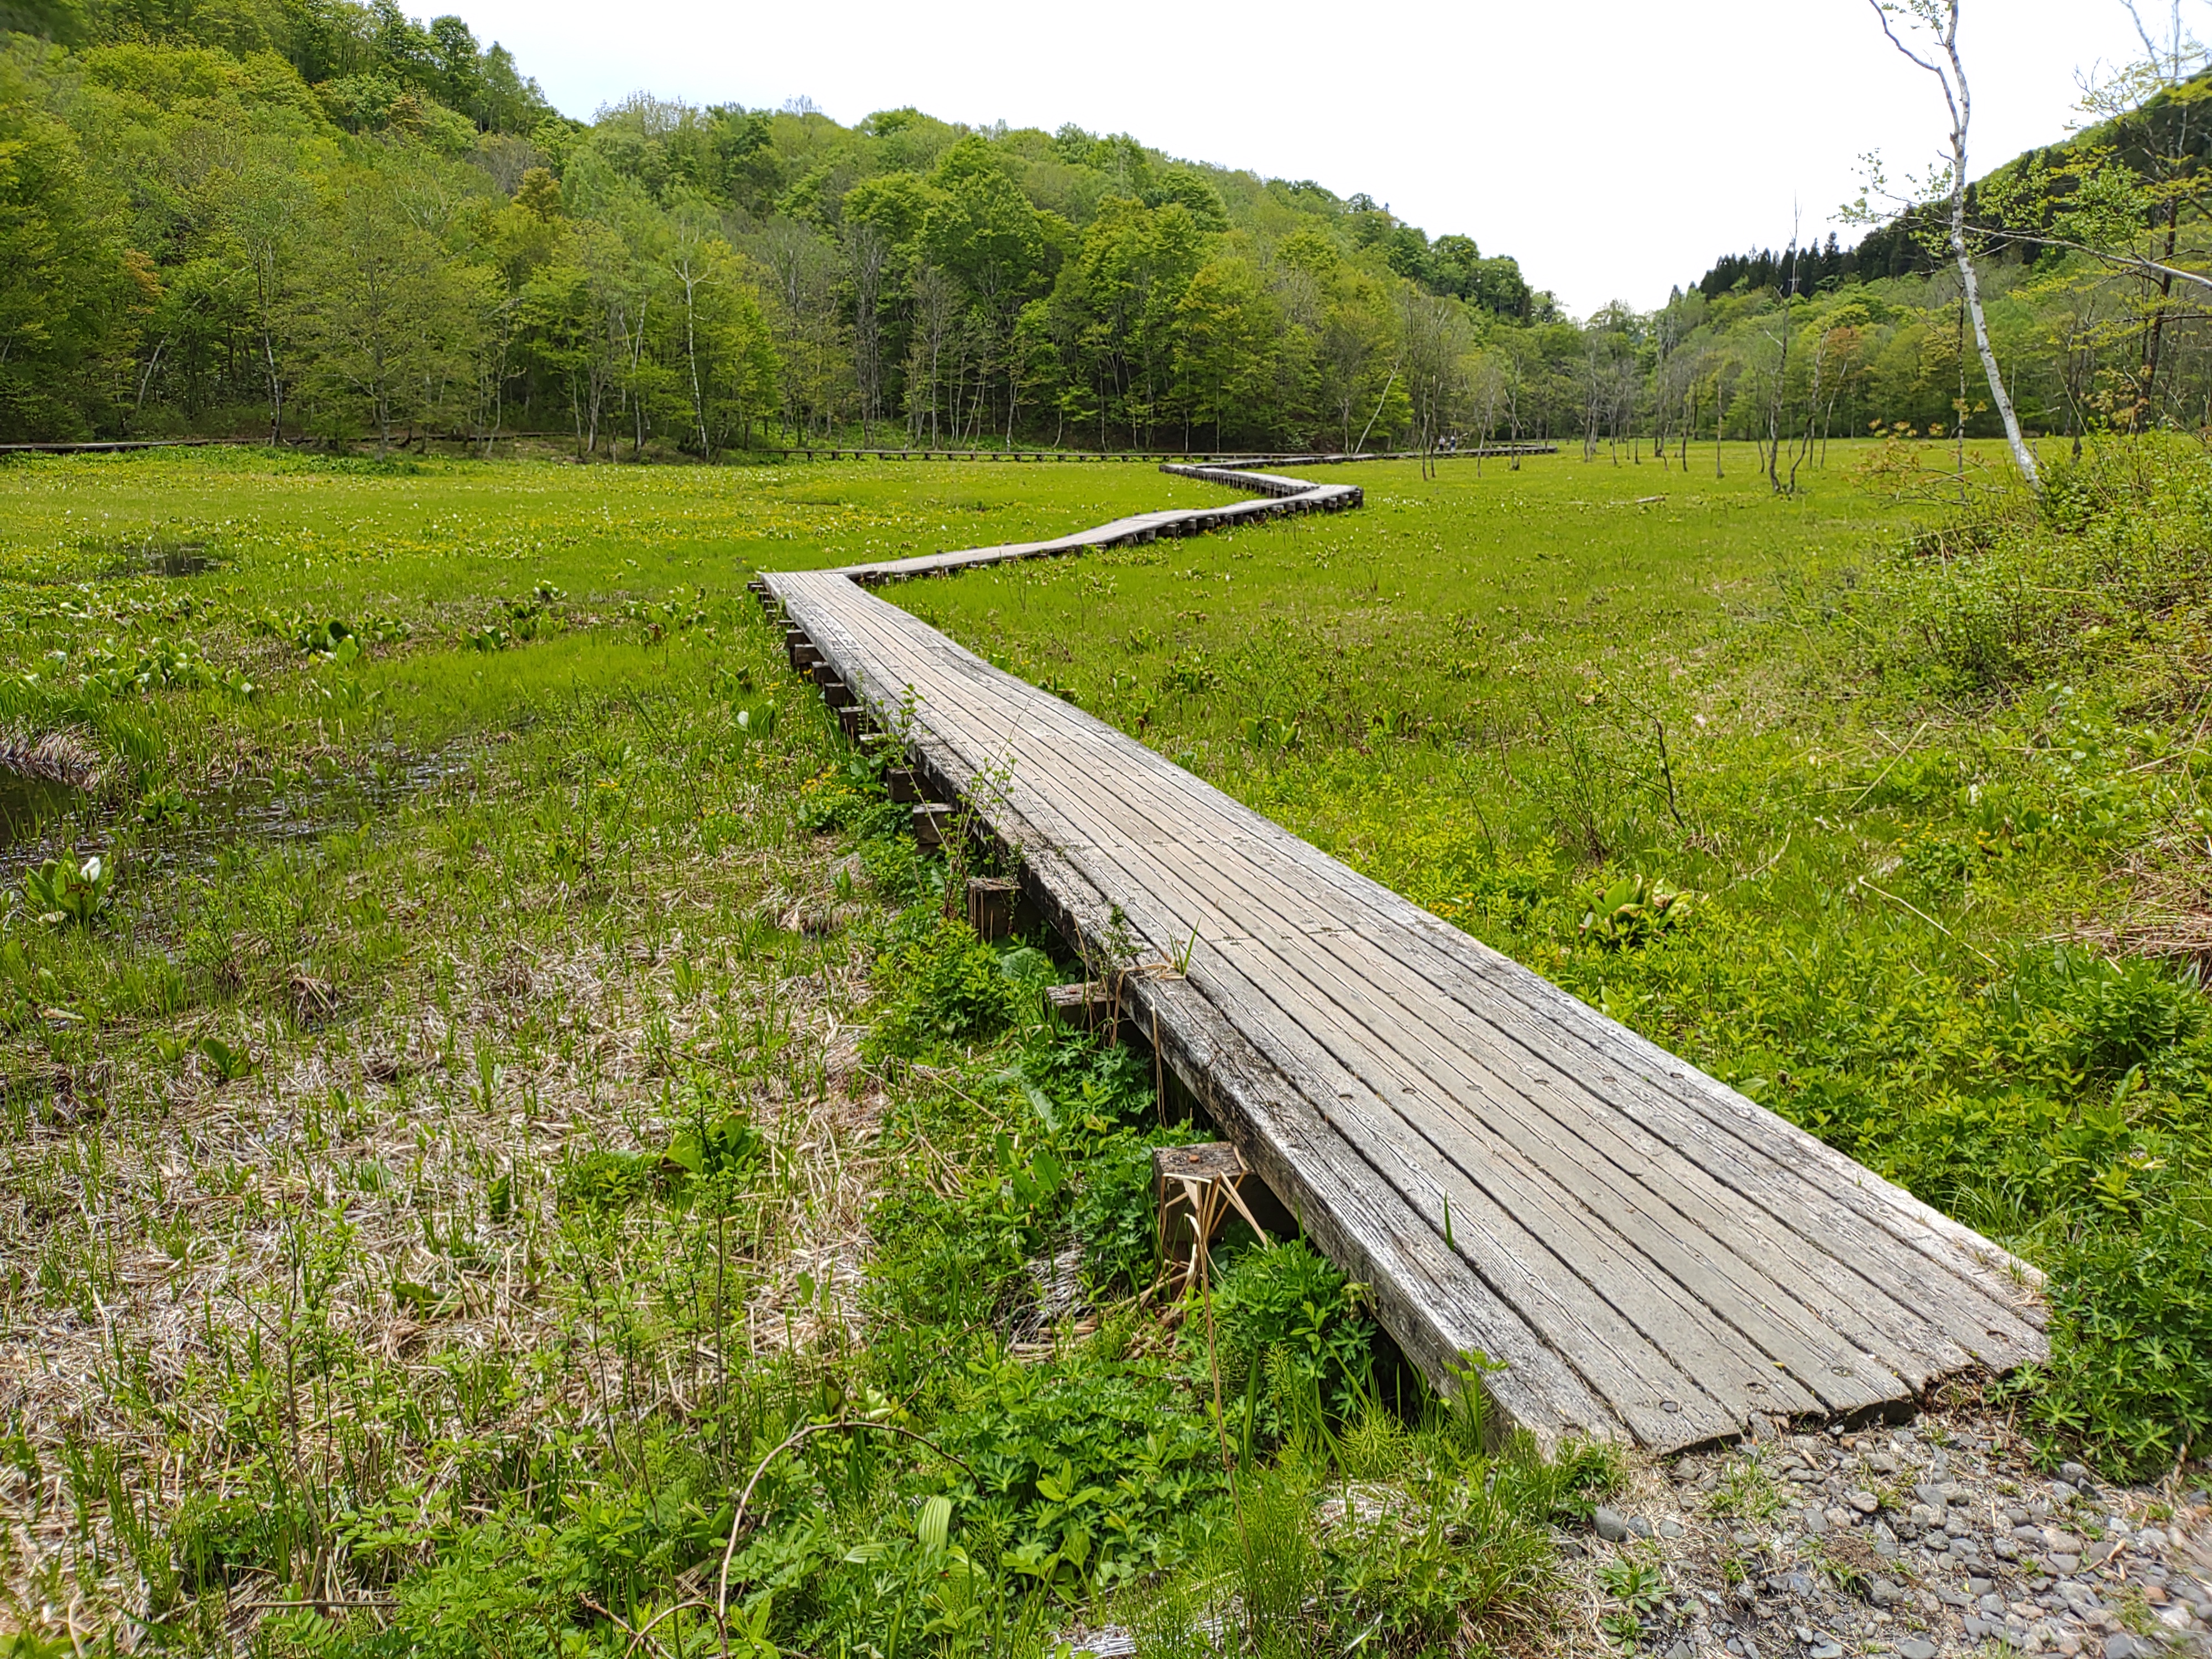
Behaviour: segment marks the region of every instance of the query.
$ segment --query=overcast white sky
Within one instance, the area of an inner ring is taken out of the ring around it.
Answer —
[[[1401,0],[1388,7],[1279,0],[1272,4],[924,5],[869,0],[795,5],[783,0],[459,0],[478,37],[504,42],[561,109],[580,118],[633,91],[758,108],[804,94],[840,122],[909,103],[948,120],[1127,131],[1168,153],[1370,194],[1432,234],[1468,233],[1583,315],[1616,297],[1645,309],[1699,275],[1719,252],[1787,240],[1796,203],[1808,236],[1825,233],[1837,204],[1856,193],[1856,156],[1878,147],[1897,168],[1922,163],[1942,135],[1936,88],[1889,48],[1865,0],[1800,0],[1697,6],[1654,0]],[[2072,110],[2075,70],[2129,55],[2134,40],[2119,0],[1966,0],[1961,37],[1974,94],[1974,172],[2060,135]]]

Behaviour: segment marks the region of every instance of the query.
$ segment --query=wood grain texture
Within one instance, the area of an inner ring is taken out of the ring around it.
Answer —
[[[1096,963],[1109,961],[1112,916],[1136,953],[1113,965],[1122,1010],[1323,1251],[1370,1289],[1379,1319],[1435,1386],[1451,1392],[1478,1352],[1498,1421],[1549,1441],[1575,1434],[1621,1435],[1663,1451],[1739,1435],[1759,1419],[1847,1417],[1908,1409],[1932,1382],[1976,1367],[1999,1371],[2047,1357],[2038,1279],[2022,1263],[1790,1124],[1057,697],[1001,672],[857,582],[1201,530],[1275,513],[1356,506],[1358,491],[1282,476],[1193,465],[1171,471],[1255,491],[1262,499],[1125,520],[1057,540],[837,571],[769,574],[765,585],[834,680],[882,718],[909,708],[911,764],[940,799],[961,798],[1020,871],[1024,891]]]

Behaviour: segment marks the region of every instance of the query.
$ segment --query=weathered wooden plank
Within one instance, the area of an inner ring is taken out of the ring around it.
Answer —
[[[1633,1401],[1632,1423],[1639,1438],[1710,1438],[1742,1427],[1742,1415],[1712,1403],[1656,1348],[1641,1340],[1610,1310],[1589,1297],[1578,1279],[1504,1210],[1489,1206],[1469,1190],[1459,1194],[1458,1223],[1471,1238],[1491,1232],[1492,1248],[1485,1256],[1494,1267],[1486,1283],[1501,1269],[1513,1277],[1522,1298],[1572,1301],[1550,1322],[1575,1338],[1571,1362],[1580,1374],[1601,1376],[1616,1406]],[[1374,1168],[1389,1159],[1386,1151],[1345,1143],[1346,1124],[1331,1120],[1328,1137],[1346,1147],[1326,1159],[1332,1169],[1350,1163],[1354,1153]],[[1527,1356],[1493,1331],[1480,1345],[1488,1355],[1526,1366]],[[1441,1210],[1432,1203],[1422,1217],[1424,1231],[1440,1238]],[[1125,896],[1125,907],[1133,902],[1133,919],[1150,906],[1146,900]],[[1635,1362],[1626,1362],[1610,1350],[1623,1346],[1636,1352]],[[1279,1066],[1299,1064],[1278,1051],[1267,1056]],[[1326,1100],[1329,1091],[1325,1086],[1304,1091]],[[1525,1267],[1531,1255],[1542,1261],[1540,1269]],[[1156,843],[1171,847],[1173,838],[1161,834]],[[1231,1020],[1248,1030],[1257,1022]],[[1607,1328],[1593,1331],[1589,1319]]]
[[[1305,964],[1259,940],[1219,938],[1214,948],[1243,969],[1244,986],[1231,991],[1250,1008],[1255,995],[1270,1002],[1250,1024],[1281,1041],[1306,1028],[1340,1068],[1338,1111],[1357,1116],[1386,1150],[1370,1158],[1383,1168],[1394,1156],[1410,1178],[1396,1183],[1442,1233],[1449,1203],[1467,1237],[1492,1237],[1476,1218],[1489,1202],[1569,1256],[1617,1312],[1734,1412],[1739,1423],[1750,1411],[1861,1410],[1902,1394],[1904,1386],[1869,1355],[1825,1328],[1794,1319],[1785,1291],[1753,1273],[1751,1291],[1714,1270],[1668,1228],[1645,1225],[1631,1194],[1594,1192],[1592,1181],[1560,1149],[1529,1140],[1527,1123],[1491,1124],[1471,1114],[1455,1127],[1409,1109],[1400,1091],[1413,1089],[1411,1075],[1440,1095],[1454,1087],[1438,1070],[1413,1070],[1395,1061],[1413,1055],[1449,1074],[1454,1063],[1412,1028],[1400,1033],[1401,1049],[1386,1048],[1358,1020],[1375,1023],[1371,1003],[1347,1021],[1316,1022],[1314,1011],[1361,994],[1359,970],[1316,980]],[[1157,840],[1120,846],[1120,857],[1148,895],[1192,900],[1178,910],[1178,927],[1205,909],[1204,877],[1223,873],[1227,865],[1209,860],[1180,870],[1156,856]],[[1758,1340],[1762,1353],[1788,1365],[1784,1380],[1730,1359],[1744,1351],[1738,1334]],[[1096,811],[1138,811],[1108,776],[1096,775],[1102,794],[1085,805]],[[1246,922],[1267,896],[1242,888],[1222,902],[1243,909]],[[1588,1218],[1601,1212],[1630,1215],[1638,1225],[1594,1227]],[[1511,1255],[1517,1244],[1491,1238],[1492,1248]],[[1210,919],[1227,927],[1227,912],[1216,904]],[[1713,1245],[1708,1257],[1728,1261],[1730,1253]],[[1379,1120],[1359,1109],[1363,1101],[1380,1109]]]
[[[1557,1132],[1553,1144],[1598,1153],[1587,1164],[1555,1164],[1564,1180],[1590,1174],[1604,1181],[1608,1201],[1634,1206],[1640,1191],[1650,1194],[1674,1212],[1673,1224],[1710,1236],[1722,1246],[1720,1259],[1732,1261],[1755,1255],[1765,1265],[1746,1288],[1768,1305],[1820,1309],[1823,1322],[1863,1350],[1878,1333],[1893,1351],[1902,1343],[1909,1370],[1924,1373],[1929,1365],[1911,1364],[1910,1355],[1924,1352],[1929,1364],[1956,1370],[1968,1357],[1934,1327],[1881,1293],[1868,1294],[1856,1310],[1832,1292],[1863,1283],[1854,1267],[1832,1260],[1814,1268],[1797,1240],[1770,1231],[1755,1240],[1730,1210],[1731,1194],[1692,1164],[1672,1170],[1663,1192],[1647,1178],[1650,1167],[1667,1149],[1648,1136],[1630,1143],[1613,1115],[1589,1108],[1570,1113],[1560,1107],[1576,1103],[1579,1085],[1570,1072],[1537,1080],[1561,1086],[1524,1090],[1498,1073],[1494,1061],[1485,1061],[1486,1074],[1471,1079],[1480,1100],[1486,1091],[1509,1090],[1537,1116],[1522,1118],[1515,1127],[1531,1130],[1547,1119]],[[1395,961],[1379,956],[1358,963],[1340,962],[1347,971],[1332,982],[1391,990],[1410,1021],[1402,1038],[1415,1051],[1425,1050],[1432,1005],[1413,1012],[1414,1001],[1432,1002],[1433,981],[1423,980],[1408,986]],[[1248,915],[1255,907],[1312,934],[1325,949],[1341,958],[1352,937],[1310,914],[1292,918],[1279,915],[1281,887],[1264,890],[1247,884],[1236,897]],[[1823,1388],[1839,1357],[1824,1360],[1810,1381]],[[1234,859],[1216,858],[1206,867],[1233,875],[1239,866]],[[1867,1324],[1869,1309],[1901,1316]],[[1463,1103],[1468,1097],[1446,1084],[1442,1097]],[[1492,1045],[1477,1042],[1468,1051],[1477,1058],[1490,1054]]]
[[[1246,473],[1224,468],[1164,465],[1161,471],[1290,498],[1286,501],[1243,501],[1203,509],[1167,509],[1130,516],[1061,538],[864,563],[842,568],[837,574],[865,585],[918,578],[985,565],[1090,550],[1215,528],[1245,518],[1273,514],[1286,507],[1297,511],[1329,511],[1359,503],[1363,494],[1358,486],[1310,483],[1275,475]]]
[[[1632,1433],[1609,1403],[1458,1256],[1431,1249],[1432,1231],[1342,1141],[1313,1105],[1318,1086],[1253,1048],[1247,1036],[1184,981],[1153,977],[1130,980],[1124,988],[1134,1030],[1156,1036],[1170,1066],[1322,1250],[1368,1290],[1378,1316],[1404,1352],[1443,1392],[1456,1390],[1458,1369],[1474,1353],[1505,1368],[1486,1377],[1483,1386],[1510,1425],[1526,1429],[1548,1445],[1563,1437]],[[1042,840],[1023,849],[1059,890],[1072,891],[1085,881]],[[1109,932],[1110,902],[1096,897],[1087,905],[1070,907],[1069,921],[1095,942]]]
[[[1434,1233],[1386,1184],[1362,1179],[1362,1164],[1308,1102],[1322,1093],[1250,1047],[1243,1034],[1181,983],[1136,978],[1126,987],[1135,1029],[1148,1030],[1147,1013],[1166,1007],[1165,1021],[1151,1023],[1179,1074],[1331,1257],[1370,1287],[1380,1316],[1407,1353],[1440,1388],[1455,1388],[1452,1369],[1474,1351],[1508,1368],[1491,1378],[1486,1389],[1510,1421],[1548,1441],[1565,1434],[1626,1432],[1628,1425],[1462,1261],[1422,1246]],[[1108,935],[1112,904],[1054,845],[1016,820],[1000,830],[1060,898],[1064,914],[1095,945]],[[972,783],[978,766],[969,751],[941,743],[924,714],[919,744],[956,784]],[[817,623],[841,661],[860,659],[835,620]]]
[[[1295,850],[1304,866],[1330,884],[1350,883],[1361,890],[1346,896],[1370,902],[1379,896],[1386,906],[1408,914],[1416,936],[1456,944],[1462,956],[1494,972],[1502,963],[1504,971],[1534,990],[1545,1006],[1534,1011],[1536,1018],[1528,1022],[1528,1032],[1540,1046],[1548,1042],[1553,1024],[1563,1015],[1611,1030],[1619,1030],[1575,1000],[1378,887],[1237,807],[1254,827]],[[1853,1174],[1859,1187],[1875,1179],[1861,1168],[1758,1108],[1737,1115],[1765,1133],[1768,1143],[1759,1147],[1774,1163],[1778,1173],[1793,1173],[1808,1155],[1817,1155],[1817,1161]],[[1932,1260],[1951,1277],[1964,1277],[2000,1310],[2012,1308],[2021,1298],[2006,1274],[1984,1270],[1978,1261],[1954,1252],[1939,1252]],[[1932,1257],[1925,1249],[1912,1251],[1912,1241],[1905,1243],[1913,1259],[1902,1258],[1904,1281],[1892,1287],[1896,1294],[1911,1297],[1926,1294],[1924,1279]],[[1185,804],[1197,811],[1218,807],[1226,799],[1200,785],[1196,792],[1185,791]],[[1899,1201],[1908,1216],[1927,1209],[1887,1183],[1875,1182]],[[1494,1013],[1498,999],[1488,995],[1460,999],[1469,1012],[1478,1012],[1477,1003]],[[1785,1213],[1804,1204],[1807,1195],[1801,1187],[1791,1190],[1782,1208]],[[1984,1356],[1995,1364],[2020,1364],[2015,1356],[2000,1350]],[[1684,1075],[1683,1063],[1655,1049],[1674,1075]],[[1954,1239],[1966,1231],[1937,1216],[1947,1236]],[[1824,1238],[1832,1232],[1832,1224],[1824,1223],[1810,1231],[1813,1237]],[[1990,1251],[1985,1241],[1966,1235],[1981,1251]],[[1698,1074],[1698,1080],[1725,1094],[1731,1093]],[[2033,1328],[2023,1325],[2014,1336],[2031,1337]],[[1780,1146],[1770,1144],[1778,1135]]]
[[[1194,939],[1189,976],[1141,970],[1123,987],[1133,1017],[1156,1029],[1164,1056],[1326,1250],[1374,1286],[1378,1313],[1415,1363],[1447,1387],[1456,1356],[1474,1346],[1510,1364],[1487,1388],[1505,1413],[1541,1434],[1625,1431],[1656,1446],[1731,1433],[1756,1413],[1862,1410],[1890,1403],[1976,1359],[2002,1365],[2041,1355],[2033,1291],[2002,1253],[1784,1122],[1064,702],[1016,681],[835,573],[805,573],[769,582],[834,678],[882,714],[915,694],[916,765],[944,793],[969,793],[981,817],[1025,864],[1024,885],[1097,951],[1115,908],[1155,956]],[[1313,507],[1302,480],[1241,474],[1220,477],[1270,499],[1123,520],[1073,538],[915,561],[937,568],[1169,534]]]
[[[1903,1248],[1887,1253],[1896,1265],[1896,1275],[1886,1296],[1877,1298],[1894,1312],[1901,1313],[1934,1290],[1940,1300],[1947,1296],[1941,1279],[1931,1286],[1924,1259],[1915,1260]],[[1788,1139],[1771,1174],[1784,1176],[1808,1154],[1809,1139],[1786,1126],[1780,1126]],[[1983,1316],[1996,1311],[1978,1293],[1971,1297],[1971,1305],[1954,1297],[1950,1298],[1955,1322],[1969,1329],[1980,1328]],[[1941,1338],[1924,1349],[1929,1365],[1943,1370],[1957,1370],[1962,1357],[1960,1349]],[[1829,1257],[1828,1272],[1843,1269],[1842,1280],[1823,1279],[1820,1283],[1850,1285],[1861,1279],[1863,1263],[1848,1263]],[[1553,1025],[1550,1018],[1529,1019],[1528,1031],[1540,1045]],[[1777,1213],[1787,1214],[1802,1206],[1808,1194],[1802,1184],[1791,1193],[1792,1200],[1778,1207]],[[1578,1071],[1570,1056],[1538,1054],[1571,1077]],[[1853,1231],[1846,1227],[1839,1235],[1832,1222],[1816,1230],[1823,1245],[1838,1237],[1850,1237]],[[1548,1016],[1558,1015],[1562,995],[1548,986],[1541,986],[1553,1006],[1543,1011]],[[1439,930],[1438,937],[1472,945],[1454,930]],[[2020,1363],[2014,1356],[2001,1352],[1990,1356],[2001,1363]],[[1785,1237],[1776,1241],[1771,1233],[1768,1238],[1787,1250],[1795,1241]],[[1499,1000],[1488,997],[1485,1006],[1494,1012]],[[1572,1012],[1585,1018],[1588,1012],[1577,1002]],[[2026,1338],[2032,1334],[2024,1327],[2014,1333],[2015,1338]],[[1474,1013],[1472,998],[1462,999],[1469,1013]],[[1449,963],[1445,975],[1431,975],[1429,984],[1449,976]],[[1403,944],[1402,936],[1394,936],[1395,942]],[[1907,1364],[1908,1370],[1927,1369]],[[1679,1069],[1681,1062],[1671,1061],[1673,1067]],[[1577,1126],[1587,1132],[1587,1126]]]

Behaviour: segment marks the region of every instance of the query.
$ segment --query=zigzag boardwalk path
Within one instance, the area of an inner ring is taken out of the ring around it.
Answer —
[[[1199,530],[1273,514],[1358,506],[1357,488],[1202,467],[1172,469],[1263,494],[1224,507],[1143,515],[1056,541],[760,580],[823,665],[832,695],[901,728],[935,794],[963,801],[1018,866],[1025,890],[1070,939],[1105,960],[1125,939],[1136,963],[1123,977],[1125,1012],[1322,1249],[1371,1290],[1381,1322],[1435,1384],[1449,1389],[1472,1351],[1492,1362],[1482,1384],[1505,1421],[1549,1442],[1571,1433],[1617,1437],[1665,1451],[1743,1433],[1759,1419],[1850,1417],[1907,1407],[1935,1381],[1977,1368],[1998,1372],[2046,1357],[2034,1275],[1997,1248],[1788,1123],[1060,699],[997,670],[861,584]]]

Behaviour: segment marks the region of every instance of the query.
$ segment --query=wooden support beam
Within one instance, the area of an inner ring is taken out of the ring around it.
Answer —
[[[885,781],[889,798],[895,803],[909,804],[921,802],[922,797],[915,774],[909,768],[890,768],[885,774]]]
[[[847,741],[856,744],[861,740],[866,732],[868,721],[866,711],[855,703],[836,707],[842,732]]]
[[[966,895],[968,921],[972,929],[984,942],[992,943],[1010,937],[1017,929],[1017,914],[1021,903],[1018,883],[1006,878],[977,877],[968,879]]]
[[[1048,987],[1045,994],[1048,1013],[1071,1029],[1104,1036],[1113,1024],[1114,1007],[1107,986],[1097,981]]]
[[[1210,1247],[1231,1218],[1241,1217],[1260,1231],[1266,1231],[1246,1194],[1248,1189],[1264,1190],[1233,1144],[1225,1141],[1153,1149],[1158,1244],[1162,1259],[1188,1278],[1198,1234],[1202,1231]]]
[[[951,806],[939,804],[924,804],[915,806],[912,815],[913,830],[917,842],[926,849],[936,849],[945,846],[955,810]]]

